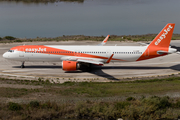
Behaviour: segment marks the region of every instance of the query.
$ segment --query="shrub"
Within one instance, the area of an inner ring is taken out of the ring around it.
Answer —
[[[48,80],[50,79],[45,79],[47,80],[44,82],[48,83],[52,83]]]
[[[52,105],[50,101],[46,101],[48,102],[43,103],[41,107],[45,109],[49,109],[52,108]]]
[[[133,97],[129,97],[125,100],[130,101],[134,101],[136,99]]]
[[[17,103],[9,102],[8,105],[8,109],[13,111],[17,111],[22,109],[21,105],[20,105]]]
[[[15,40],[17,38],[10,36],[5,36],[4,38],[8,40]]]
[[[40,104],[39,103],[38,101],[32,101],[29,103],[30,107],[38,108]]]
[[[171,105],[171,103],[169,101],[169,97],[163,97],[160,99],[159,106],[158,104],[159,109],[163,109],[167,107],[170,107]]]
[[[22,40],[16,40],[13,42],[22,42]]]
[[[58,103],[47,101],[45,103],[41,104],[41,108],[46,109],[53,109],[57,111],[58,109],[59,111],[59,108],[57,104]]]
[[[153,105],[157,108],[155,109],[163,109],[167,107],[170,107],[171,105],[171,103],[169,101],[169,97],[161,97],[163,98],[156,96],[152,96],[152,97],[145,99],[142,101],[149,105]]]
[[[172,105],[174,106],[172,107],[179,108],[180,108],[180,101],[178,101]]]
[[[130,105],[130,103],[128,102],[118,102],[115,104],[115,108],[118,110],[126,108],[125,107]]]
[[[133,40],[129,37],[127,37],[128,40]]]
[[[39,77],[38,80],[40,82],[43,80]]]

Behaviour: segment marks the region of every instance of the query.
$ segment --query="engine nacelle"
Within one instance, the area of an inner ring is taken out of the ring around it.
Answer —
[[[73,61],[62,61],[62,69],[65,71],[76,71],[77,69],[77,63],[79,62]]]
[[[76,61],[62,61],[62,69],[65,71],[74,71],[78,70],[85,71],[90,71],[91,69],[91,64],[87,63],[80,63]]]

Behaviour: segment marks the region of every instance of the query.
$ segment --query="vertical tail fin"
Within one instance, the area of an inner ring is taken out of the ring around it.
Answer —
[[[174,23],[171,23],[167,24],[155,38],[150,44],[149,47],[165,47],[169,48],[170,43],[173,33],[173,32],[175,25]]]
[[[143,53],[137,61],[148,59],[157,57],[162,56],[168,54],[164,52],[168,52],[170,43],[173,33],[173,32],[175,25],[174,23],[168,23],[161,31],[148,46],[144,53]],[[158,51],[162,51],[165,53],[163,54],[158,54]]]
[[[101,46],[105,45],[110,35],[109,35],[99,44],[97,45]]]

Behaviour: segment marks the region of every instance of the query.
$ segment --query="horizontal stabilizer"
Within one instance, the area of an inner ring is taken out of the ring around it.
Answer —
[[[180,52],[178,51],[179,52],[175,52],[180,55]]]
[[[161,55],[164,54],[170,54],[170,52],[159,50],[161,51],[157,51],[157,54]]]
[[[149,45],[150,44],[139,42],[138,43],[145,46]]]

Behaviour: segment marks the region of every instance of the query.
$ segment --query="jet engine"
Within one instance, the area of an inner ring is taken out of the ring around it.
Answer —
[[[74,71],[79,70],[86,71],[90,71],[91,65],[92,64],[86,63],[82,63],[74,61],[62,61],[62,69],[65,71]]]
[[[77,62],[73,61],[62,61],[62,69],[65,71],[76,71],[77,69]]]

